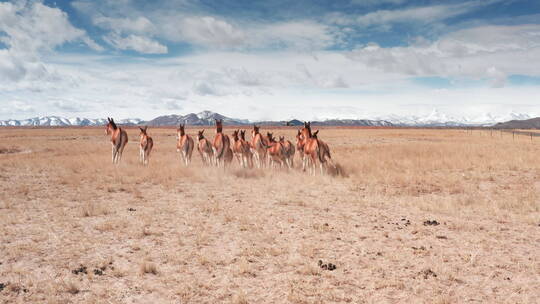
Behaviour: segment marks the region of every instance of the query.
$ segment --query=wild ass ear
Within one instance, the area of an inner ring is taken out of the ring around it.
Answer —
[[[205,130],[204,128],[201,132],[201,134],[203,134]]]
[[[311,136],[316,137],[319,131],[320,130],[316,130],[313,134],[313,135]]]
[[[146,131],[141,127],[139,127],[140,131],[143,133]]]

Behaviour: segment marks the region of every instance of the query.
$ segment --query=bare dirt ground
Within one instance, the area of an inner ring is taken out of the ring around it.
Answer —
[[[540,295],[540,139],[512,140],[512,135],[492,136],[486,131],[373,129],[323,129],[318,136],[329,143],[335,160],[346,169],[347,177],[310,176],[297,170],[288,171],[241,170],[236,163],[230,169],[204,168],[195,152],[193,164],[187,168],[181,165],[175,146],[175,129],[149,129],[156,145],[147,168],[138,164],[137,129],[128,129],[130,140],[120,166],[111,165],[111,145],[102,128],[38,129],[0,128],[0,303],[427,303],[537,303]],[[274,130],[292,140],[296,129]]]

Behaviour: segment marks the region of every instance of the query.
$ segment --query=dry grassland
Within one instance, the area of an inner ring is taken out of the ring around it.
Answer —
[[[512,134],[491,137],[489,131],[431,130],[373,129],[323,129],[318,136],[330,144],[334,159],[346,169],[347,177],[309,176],[297,170],[271,172],[259,170],[241,170],[236,163],[231,169],[203,168],[195,150],[193,166],[183,167],[175,148],[175,131],[171,129],[149,129],[156,143],[147,168],[138,165],[137,129],[128,129],[130,139],[120,166],[111,165],[111,145],[102,128],[39,129],[0,129],[0,302],[7,303],[432,303],[535,303],[540,296],[540,138],[512,140]],[[280,129],[273,131],[292,139],[296,129]]]

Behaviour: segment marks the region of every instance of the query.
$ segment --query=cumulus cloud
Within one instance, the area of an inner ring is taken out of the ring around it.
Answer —
[[[65,43],[83,43],[94,49],[102,48],[83,31],[72,26],[63,12],[52,8],[44,9],[45,13],[32,15],[33,3],[0,3],[0,47],[0,77],[1,102],[7,102],[10,112],[0,109],[2,116],[17,113],[27,117],[29,113],[44,114],[80,111],[77,115],[95,117],[111,115],[122,117],[140,116],[150,118],[172,111],[216,110],[226,115],[258,119],[263,117],[281,119],[296,116],[305,118],[347,116],[358,117],[373,109],[386,113],[412,110],[412,103],[424,103],[428,108],[472,104],[477,100],[502,104],[516,98],[530,109],[537,106],[538,89],[531,86],[518,90],[507,84],[508,74],[539,75],[540,41],[540,25],[504,26],[483,26],[460,30],[431,41],[420,37],[410,40],[409,46],[383,47],[375,43],[362,45],[350,51],[339,50],[344,34],[363,35],[362,28],[372,28],[400,23],[423,25],[449,19],[480,7],[479,1],[470,1],[465,5],[450,4],[425,7],[407,7],[400,11],[387,10],[359,16],[342,13],[332,14],[333,18],[308,19],[303,15],[288,19],[251,20],[221,15],[202,9],[160,9],[142,11],[142,7],[111,0],[103,2],[76,2],[75,7],[85,7],[84,13],[103,36],[105,46],[147,54],[161,54],[169,52],[167,45],[181,46],[189,44],[191,52],[180,55],[158,56],[141,60],[114,60],[119,55],[65,53],[57,57],[54,50]],[[433,90],[411,83],[415,76],[466,77],[481,80],[466,88]],[[383,0],[388,6],[405,4],[398,0]],[[366,7],[374,5],[374,0],[363,1]],[[351,38],[348,45],[353,47],[357,40]],[[18,21],[23,15],[31,20]],[[63,20],[49,23],[48,18]],[[484,82],[498,90],[485,87]],[[22,99],[26,103],[12,103]]]
[[[379,10],[362,15],[354,19],[348,17],[348,23],[354,23],[366,27],[378,27],[382,29],[387,29],[395,23],[404,23],[409,22],[426,24],[427,23],[442,21],[453,17],[458,16],[500,1],[501,0],[481,1],[475,0],[477,1],[469,1],[461,3],[451,4],[432,5],[428,6],[410,7],[401,9],[389,10]],[[341,21],[343,22],[343,16]]]
[[[260,49],[287,49],[316,50],[329,47],[339,42],[342,35],[339,30],[314,20],[293,20],[268,22],[229,18],[204,13],[198,10],[192,11],[186,9],[172,8],[168,10],[158,10],[147,12],[137,9],[133,6],[123,5],[119,3],[101,3],[85,1],[74,2],[74,7],[83,13],[88,14],[93,24],[103,29],[110,31],[106,37],[113,33],[123,37],[134,34],[148,39],[164,41],[175,43],[186,43],[197,47],[241,50]]]
[[[387,4],[396,5],[405,3],[408,0],[351,0],[351,4],[353,4],[359,6],[371,6]]]
[[[6,33],[1,38],[1,42],[8,46],[12,50],[19,52],[49,51],[62,44],[79,40],[90,41],[84,30],[76,28],[70,24],[66,13],[56,8],[49,7],[40,2],[25,2],[24,1],[14,3],[4,2],[0,3],[0,32]],[[96,43],[90,46],[95,47]]]
[[[257,47],[280,46],[283,48],[288,48],[306,50],[314,50],[323,49],[333,45],[337,42],[337,33],[335,33],[326,25],[310,21],[290,21],[263,25],[255,27],[249,32],[250,36],[250,43],[252,47]]]
[[[116,18],[108,17],[101,15],[96,15],[92,20],[95,25],[102,28],[111,30],[118,33],[126,32],[131,33],[151,33],[155,32],[155,27],[153,23],[147,18],[143,16],[140,16],[132,18]]]
[[[540,63],[531,59],[540,55],[540,25],[524,25],[522,26],[489,26],[479,27],[457,31],[444,36],[430,43],[422,43],[405,47],[397,47],[383,48],[375,44],[370,44],[348,53],[347,56],[366,65],[386,72],[417,76],[470,77],[477,79],[487,78],[491,79],[492,86],[499,87],[505,84],[506,75],[514,74],[539,75]]]
[[[267,23],[234,24],[226,20],[211,16],[195,16],[191,17],[165,18],[161,26],[163,30],[161,35],[166,39],[178,42],[187,42],[194,45],[208,47],[214,47],[226,49],[288,49],[315,50],[329,47],[337,42],[337,33],[332,31],[328,26],[312,21],[307,20]]]
[[[207,82],[199,81],[193,85],[193,92],[198,95],[204,96],[208,95],[215,96],[220,96],[224,94],[220,92],[219,92],[211,82]]]
[[[56,8],[49,7],[40,2],[30,2],[20,1],[15,3],[5,2],[0,3],[0,41],[7,47],[0,50],[0,80],[7,81],[35,80],[49,78],[53,80],[58,80],[55,74],[49,70],[41,60],[42,54],[52,52],[55,48],[68,42],[82,41],[95,50],[103,50],[100,46],[87,36],[86,32],[71,25],[66,13]]]
[[[183,19],[180,26],[177,24],[167,24],[168,27],[172,26],[179,29],[179,38],[199,45],[222,47],[237,47],[243,43],[245,38],[244,32],[226,21],[209,16],[205,16],[201,17],[190,17]]]
[[[163,54],[168,52],[168,48],[156,41],[143,36],[136,35],[132,34],[125,37],[121,37],[120,35],[112,33],[104,37],[105,41],[114,47],[121,50],[132,50],[136,51],[140,53],[151,54]]]

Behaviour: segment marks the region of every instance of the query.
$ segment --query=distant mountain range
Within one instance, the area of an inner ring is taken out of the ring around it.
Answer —
[[[540,129],[540,117],[530,119],[522,120],[513,120],[501,123],[497,123],[494,127],[500,129]]]
[[[209,126],[215,124],[215,119],[223,119],[223,123],[226,125],[243,125],[251,123],[247,120],[230,118],[214,112],[208,111],[204,111],[196,114],[192,113],[185,115],[176,115],[176,114],[157,117],[145,123],[150,126],[177,126],[181,124],[203,126]]]
[[[512,113],[505,116],[497,116],[486,114],[479,117],[455,117],[444,114],[435,109],[428,116],[391,116],[372,119],[336,119],[313,121],[312,125],[327,126],[359,126],[388,127],[397,126],[420,127],[454,127],[477,126],[495,126],[501,128],[540,128],[540,118],[532,119],[526,114]],[[148,121],[136,118],[116,120],[117,124],[126,125],[173,126],[181,124],[200,126],[209,126],[214,125],[216,119],[223,119],[224,125],[247,125],[255,123],[262,125],[285,125],[295,126],[302,125],[302,121],[296,119],[285,121],[259,121],[255,122],[243,119],[230,118],[211,111],[205,111],[198,113],[192,113],[185,115],[176,114],[160,116]],[[83,118],[65,118],[57,116],[46,116],[20,120],[0,120],[0,126],[101,126],[106,124],[106,118],[93,119]],[[521,123],[518,121],[526,121]]]
[[[67,118],[56,116],[46,116],[42,117],[36,117],[27,119],[19,120],[0,120],[0,126],[96,126],[105,125],[108,119],[104,118],[97,119],[81,118],[78,117],[74,118]],[[140,119],[121,119],[116,122],[123,125],[137,125],[143,123],[144,121]]]

